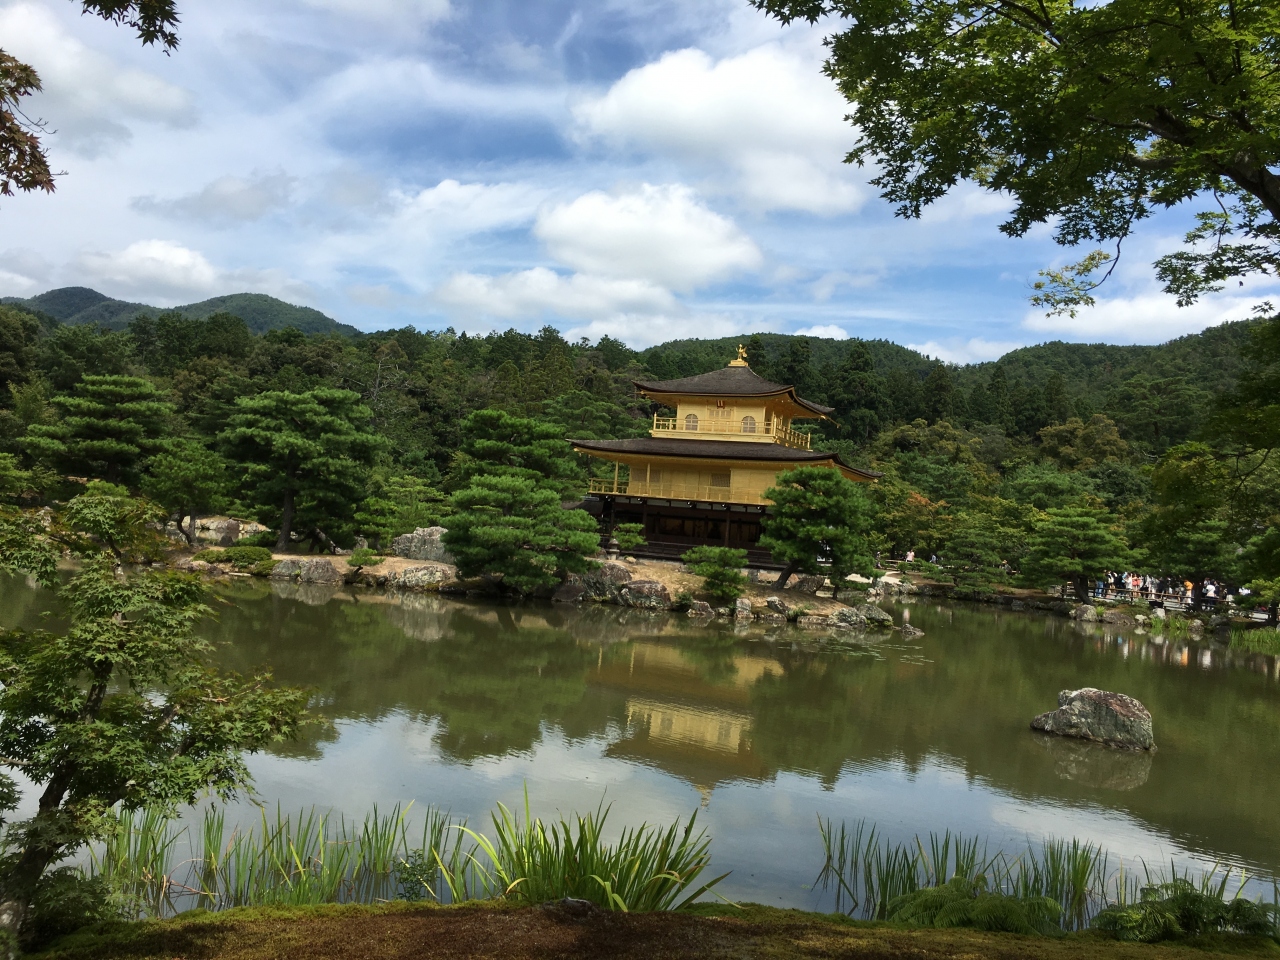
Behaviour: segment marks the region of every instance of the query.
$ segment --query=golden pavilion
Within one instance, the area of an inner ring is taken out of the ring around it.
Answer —
[[[625,440],[571,441],[575,451],[613,463],[613,477],[591,480],[585,505],[610,531],[618,523],[642,523],[650,555],[676,556],[692,545],[711,544],[751,549],[761,534],[760,520],[771,503],[762,497],[780,472],[803,466],[826,466],[857,482],[871,482],[880,475],[844,464],[836,454],[811,450],[809,434],[793,429],[794,420],[829,419],[834,410],[798,397],[793,386],[770,382],[751,371],[741,346],[736,357],[725,368],[692,377],[657,382],[633,381],[638,392],[667,410],[654,415],[650,436]]]

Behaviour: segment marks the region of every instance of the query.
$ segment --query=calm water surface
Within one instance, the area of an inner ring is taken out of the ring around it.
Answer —
[[[694,626],[687,618],[599,607],[481,605],[422,595],[401,598],[243,580],[219,593],[218,618],[205,626],[224,666],[244,671],[268,663],[281,681],[313,687],[331,727],[250,762],[259,800],[291,810],[314,804],[360,816],[374,804],[433,804],[482,822],[496,801],[521,805],[526,787],[535,814],[571,813],[611,802],[611,823],[665,822],[698,810],[712,837],[715,872],[734,871],[720,889],[727,896],[801,907],[830,905],[811,885],[822,861],[816,818],[869,819],[895,839],[944,828],[983,835],[992,846],[1016,851],[1045,836],[1076,836],[1103,843],[1114,855],[1157,863],[1222,861],[1268,875],[1280,874],[1280,668],[1272,657],[1154,641],[1148,636],[976,606],[922,602],[890,608],[925,631],[923,638],[825,646],[809,630]],[[1154,715],[1158,752],[1141,756],[1038,735],[1027,729],[1031,716],[1055,706],[1058,690],[1088,685],[1125,692],[1141,699]],[[14,579],[0,581],[0,626],[35,626],[51,597]],[[246,801],[240,815],[257,817]]]

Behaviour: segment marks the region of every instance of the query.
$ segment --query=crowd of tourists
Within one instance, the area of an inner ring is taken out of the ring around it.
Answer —
[[[1163,576],[1159,577],[1131,572],[1107,571],[1102,579],[1096,581],[1093,593],[1094,597],[1101,599],[1109,598],[1169,603],[1194,609],[1212,609],[1221,600],[1225,602],[1232,599],[1227,585],[1212,579],[1196,581],[1177,576]]]

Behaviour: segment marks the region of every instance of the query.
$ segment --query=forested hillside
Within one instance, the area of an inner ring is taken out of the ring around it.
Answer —
[[[338,333],[350,336],[360,334],[355,327],[340,323],[311,308],[296,306],[263,294],[242,293],[219,297],[170,309],[192,319],[202,319],[220,312],[229,312],[243,319],[253,334],[291,327],[306,333]],[[70,325],[92,324],[112,330],[124,330],[133,319],[142,316],[156,318],[167,310],[148,305],[117,300],[86,287],[67,287],[50,291],[28,299],[0,297],[0,301]]]
[[[602,466],[573,456],[564,440],[644,435],[656,409],[634,392],[632,380],[676,378],[720,367],[735,355],[738,339],[674,342],[638,352],[611,338],[570,343],[550,326],[533,335],[512,330],[480,336],[408,328],[351,336],[272,328],[261,334],[229,309],[203,316],[143,313],[121,329],[58,322],[45,310],[18,304],[0,308],[0,462],[30,498],[68,497],[68,478],[100,478],[150,495],[178,515],[222,510],[259,518],[288,543],[348,544],[359,534],[375,541],[443,517],[445,497],[534,497],[539,510],[582,494],[588,472]],[[829,340],[763,334],[742,338],[753,370],[836,410],[833,420],[810,422],[814,445],[885,474],[870,490],[880,550],[937,554],[957,583],[990,585],[1018,570],[1041,580],[1067,576],[1073,568],[1071,537],[1103,545],[1106,563],[1235,580],[1280,575],[1276,468],[1266,454],[1280,346],[1276,323],[1231,324],[1151,348],[1052,343],[1020,350],[994,363],[951,367],[885,341]],[[83,316],[91,296],[59,290],[43,306]],[[237,309],[256,301],[248,295],[219,301]],[[306,464],[294,463],[292,450],[310,450]],[[509,479],[486,488],[493,471]]]

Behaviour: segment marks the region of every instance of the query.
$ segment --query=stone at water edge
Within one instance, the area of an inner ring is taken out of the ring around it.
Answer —
[[[687,614],[690,617],[715,617],[715,611],[707,601],[693,600],[690,604]]]
[[[924,635],[924,631],[915,627],[908,622],[904,622],[901,628],[902,633],[904,638],[914,638]]]
[[[1136,699],[1123,694],[1091,688],[1061,691],[1058,699],[1059,709],[1036,716],[1031,722],[1032,729],[1047,733],[1099,742],[1131,749],[1151,750],[1155,747],[1152,729],[1152,718],[1146,707]]]
[[[734,614],[736,620],[749,620],[753,617],[751,601],[744,597],[738,598],[735,604],[735,610]]]
[[[659,581],[636,579],[622,585],[619,591],[621,601],[625,606],[649,609],[668,609],[671,605],[671,599],[667,587]]]
[[[424,528],[417,528],[414,532],[394,538],[391,545],[392,553],[397,556],[412,560],[454,563],[454,559],[444,545],[442,539],[447,530],[439,526]]]
[[[1096,607],[1088,604],[1083,604],[1071,611],[1073,618],[1083,622],[1097,622],[1100,618]]]
[[[786,616],[789,609],[787,604],[782,600],[775,596],[770,596],[766,598],[766,604],[769,609],[775,613]]]

